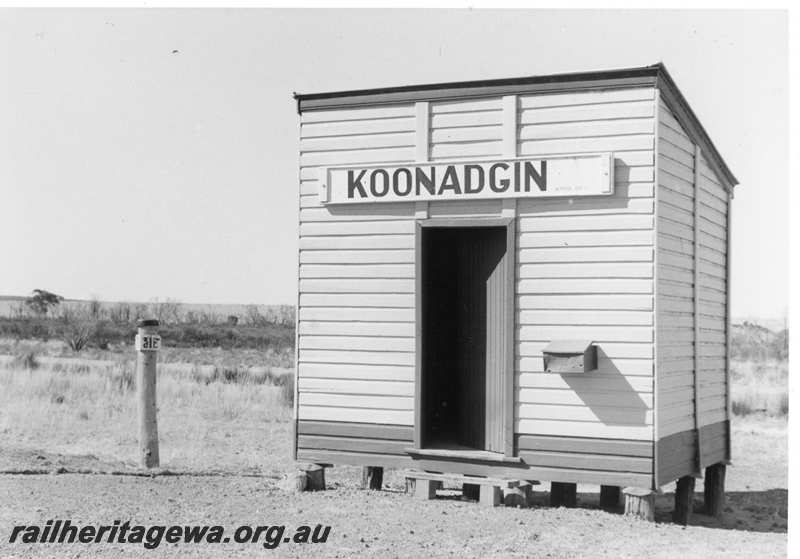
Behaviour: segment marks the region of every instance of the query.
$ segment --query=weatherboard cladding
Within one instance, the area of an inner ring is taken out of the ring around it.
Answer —
[[[658,265],[657,269],[658,345],[658,435],[662,437],[694,428],[693,396],[694,390],[694,258],[694,144],[674,118],[671,112],[662,101],[659,108],[658,163],[658,222],[657,235]]]
[[[653,278],[653,241],[654,88],[650,87],[623,90],[518,96],[518,152],[519,156],[613,151],[615,160],[615,192],[613,196],[581,199],[523,200],[517,201],[519,258],[517,288],[518,327],[517,432],[523,434],[638,440],[652,440]],[[553,339],[589,339],[599,344],[598,367],[591,375],[568,376],[544,373],[542,350]]]
[[[430,470],[477,475],[501,475],[520,478],[532,478],[567,482],[579,480],[591,483],[627,486],[650,486],[652,479],[652,462],[653,446],[651,441],[638,441],[523,435],[515,436],[515,448],[524,463],[489,464],[476,461],[445,462],[440,460],[413,460],[406,451],[412,444],[413,431],[412,427],[349,422],[307,421],[301,420],[298,425],[299,441],[298,459],[328,463],[339,463],[400,468],[421,468]]]
[[[557,74],[530,77],[431,84],[310,94],[295,94],[298,112],[302,114],[311,111],[412,103],[420,101],[436,101],[497,98],[506,95],[522,95],[535,93],[540,97],[549,94],[589,91],[607,91],[617,88],[623,89],[657,87],[683,126],[695,143],[699,144],[709,160],[709,165],[729,189],[738,183],[664,65],[658,63],[650,66],[643,67]]]
[[[702,467],[728,459],[729,433],[727,360],[728,348],[728,271],[727,267],[729,192],[708,164],[704,154],[692,140],[666,103],[661,101],[659,105],[658,133],[657,284],[657,426],[657,482],[661,484],[698,471]]]
[[[407,202],[322,207],[316,192],[320,166],[418,161],[418,154],[427,152],[432,160],[508,157],[509,144],[521,157],[611,151],[615,154],[615,194],[593,198],[517,200],[517,243],[513,427],[517,452],[540,479],[650,486],[652,477],[654,333],[654,271],[655,91],[653,86],[519,96],[510,103],[498,97],[430,102],[418,120],[416,103],[304,111],[301,116],[298,347],[298,459],[400,467],[413,463],[402,449],[412,445],[415,385],[414,235],[418,204]],[[586,338],[599,344],[597,371],[574,377],[544,373],[542,350],[552,339]],[[426,203],[423,210],[428,217],[501,217],[505,207],[501,200]],[[508,471],[520,476],[519,467],[463,462],[413,461],[414,465],[471,473]],[[507,122],[517,122],[509,138]],[[430,128],[419,131],[417,121]]]

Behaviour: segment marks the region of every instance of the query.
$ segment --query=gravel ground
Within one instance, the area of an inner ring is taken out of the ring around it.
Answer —
[[[0,474],[0,557],[160,557],[164,556],[211,557],[317,556],[322,557],[447,557],[451,556],[550,557],[785,557],[787,521],[786,423],[767,421],[737,425],[734,431],[734,466],[729,468],[727,509],[721,521],[696,513],[686,528],[669,523],[672,500],[670,489],[658,499],[657,523],[648,523],[597,509],[597,487],[579,486],[579,509],[547,508],[547,483],[538,486],[533,509],[487,508],[459,500],[456,491],[446,491],[434,502],[418,502],[401,491],[402,478],[398,472],[387,472],[386,490],[379,492],[357,490],[358,469],[341,466],[327,471],[329,491],[296,495],[282,490],[278,475],[185,475],[155,476],[95,474]],[[204,524],[224,526],[229,536],[238,525],[286,525],[288,535],[299,525],[328,525],[332,528],[327,543],[309,544],[284,543],[271,550],[256,544],[166,544],[151,550],[135,544],[8,544],[13,525],[44,522],[67,517],[74,523],[111,524],[117,519],[137,524]],[[6,446],[0,453],[0,466],[7,471],[125,471],[121,463],[104,463],[91,456],[66,456],[21,450],[11,452]],[[697,498],[702,497],[702,483],[697,483]]]
[[[50,518],[70,518],[75,523],[111,523],[115,519],[128,519],[140,524],[220,524],[230,530],[239,525],[331,525],[332,529],[327,544],[284,544],[271,551],[258,544],[164,544],[152,551],[133,544],[13,545],[3,542],[0,552],[2,557],[105,557],[170,556],[176,553],[190,557],[253,556],[400,557],[447,556],[568,557],[673,557],[685,554],[692,557],[785,557],[785,534],[738,531],[691,526],[686,528],[664,523],[653,524],[593,509],[531,509],[483,508],[474,503],[444,499],[421,503],[400,492],[368,492],[345,486],[321,493],[289,494],[260,478],[220,477],[168,477],[146,478],[123,476],[67,474],[38,476],[4,476],[0,481],[0,493],[8,496],[0,516],[0,529],[7,538],[12,524],[41,522]]]

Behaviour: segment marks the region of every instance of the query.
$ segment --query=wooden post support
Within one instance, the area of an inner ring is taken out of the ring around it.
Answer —
[[[615,509],[620,505],[621,488],[617,486],[613,486],[601,485],[600,492],[600,507],[605,510]]]
[[[705,472],[704,499],[704,508],[707,515],[719,517],[723,511],[725,504],[725,493],[724,488],[725,484],[726,466],[723,462],[706,467]]]
[[[480,485],[476,484],[472,484],[464,483],[462,486],[462,498],[473,501],[478,501],[480,497]]]
[[[551,506],[557,507],[561,506],[570,508],[574,508],[577,503],[577,484],[571,483],[551,482],[550,502]]]
[[[638,517],[650,521],[655,521],[655,492],[649,489],[635,488],[628,487],[622,491],[625,498],[624,514]]]
[[[674,499],[673,521],[682,525],[687,525],[692,513],[695,484],[695,478],[692,476],[685,476],[678,479],[677,481]]]
[[[416,479],[407,477],[405,479],[405,492],[408,494],[415,494],[416,483]]]
[[[436,496],[436,490],[442,488],[442,482],[433,480],[421,479],[416,479],[415,498],[422,500],[433,500]]]
[[[319,464],[300,464],[300,470],[304,472],[307,478],[306,487],[307,492],[308,491],[326,490],[325,475],[325,467]]]
[[[529,507],[532,503],[532,486],[529,482],[522,481],[518,486],[504,489],[503,494],[503,504],[507,507]]]
[[[361,488],[364,489],[381,490],[383,485],[383,468],[381,467],[366,466],[362,468],[362,477]]]
[[[499,506],[502,501],[503,493],[500,487],[492,485],[482,485],[480,487],[480,492],[479,503],[483,506]]]
[[[156,377],[157,351],[160,346],[160,338],[158,334],[159,320],[151,319],[137,321],[138,331],[135,341],[135,348],[137,352],[136,377],[139,427],[139,450],[141,466],[147,468],[155,468],[160,466],[156,403]]]

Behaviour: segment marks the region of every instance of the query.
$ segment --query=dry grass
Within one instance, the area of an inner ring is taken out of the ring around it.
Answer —
[[[271,440],[287,441],[291,413],[292,377],[266,368],[254,370],[244,367],[204,366],[166,363],[159,366],[157,395],[162,467],[179,469],[261,471]],[[66,454],[90,454],[102,459],[135,463],[138,455],[134,365],[132,361],[100,361],[34,357],[35,367],[22,366],[29,359],[6,359],[0,366],[0,444],[9,443],[21,448],[41,449]]]
[[[37,354],[33,351],[27,351],[17,354],[12,358],[11,364],[13,367],[27,370],[32,370],[37,369],[40,365]]]
[[[294,391],[292,370],[269,366],[269,355],[248,350],[190,349],[165,348],[159,355],[158,399],[162,465],[169,468],[241,471],[285,471],[289,466],[291,402]],[[45,450],[67,455],[90,454],[106,460],[136,463],[138,457],[137,440],[137,416],[133,351],[95,351],[80,358],[64,358],[64,342],[0,341],[0,446]],[[785,419],[788,409],[788,368],[786,362],[734,362],[732,369],[733,412],[740,417]],[[13,349],[13,356],[1,356]]]
[[[787,416],[789,406],[788,383],[788,363],[784,361],[766,361],[762,362],[748,361],[733,361],[731,368],[732,400],[731,404],[733,413],[740,416],[745,416],[755,414],[764,414],[776,417]]]

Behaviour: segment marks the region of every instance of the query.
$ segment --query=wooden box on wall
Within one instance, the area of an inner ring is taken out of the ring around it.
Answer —
[[[580,373],[587,373],[597,368],[597,350],[591,341],[573,340],[558,340],[550,343],[543,350],[543,356],[545,372],[565,374]]]

